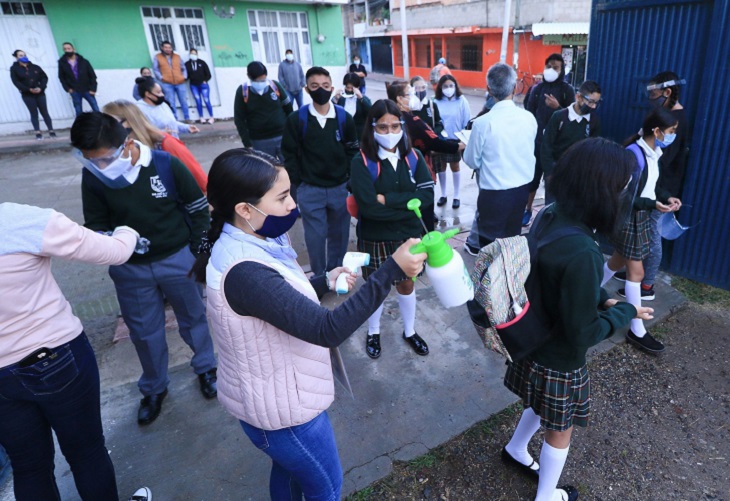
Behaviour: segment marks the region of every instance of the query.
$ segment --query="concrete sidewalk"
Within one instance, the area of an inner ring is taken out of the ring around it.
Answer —
[[[516,400],[502,385],[504,359],[483,348],[464,307],[446,310],[439,303],[425,276],[417,282],[418,308],[416,328],[432,349],[427,357],[416,356],[401,338],[402,326],[394,293],[387,299],[383,322],[383,356],[374,362],[365,355],[365,325],[341,346],[354,391],[354,400],[340,388],[329,412],[335,429],[345,477],[344,494],[360,489],[389,473],[394,460],[407,461],[425,453]],[[205,400],[199,392],[197,379],[189,367],[190,352],[177,333],[174,323],[169,328],[171,386],[160,417],[152,424],[142,428],[135,422],[140,396],[135,385],[141,369],[132,345],[127,339],[113,344],[118,308],[113,287],[105,269],[54,260],[54,275],[82,321],[96,352],[102,378],[102,411],[107,441],[116,469],[120,493],[124,500],[142,484],[152,488],[156,500],[212,501],[268,499],[269,459],[249,442],[235,419],[222,410],[218,402]],[[0,155],[0,200],[52,207],[81,223],[80,165],[64,151],[59,149],[32,154]],[[459,250],[473,219],[478,187],[465,175],[462,180],[462,207],[455,211],[448,206],[437,210],[441,229],[455,226],[465,230],[450,241]],[[206,171],[217,154],[241,144],[229,122],[221,122],[221,132],[188,143]],[[665,282],[657,283],[656,322],[662,319],[685,300]],[[58,450],[56,476],[64,500],[79,500],[68,465]],[[290,233],[302,264],[307,265],[300,221]],[[624,340],[622,332],[595,348],[603,351]],[[0,500],[13,500],[11,481],[0,487]],[[323,303],[330,308],[347,299],[329,295]],[[458,250],[470,268],[475,259]],[[367,89],[374,98],[383,89]],[[608,286],[615,288],[623,286],[613,280]]]

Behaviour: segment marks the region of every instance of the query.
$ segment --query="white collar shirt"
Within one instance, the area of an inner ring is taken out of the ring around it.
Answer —
[[[315,108],[313,104],[309,105],[309,111],[311,115],[315,117],[318,121],[319,125],[324,129],[326,124],[327,119],[335,119],[336,117],[334,105],[333,103],[329,103],[329,108],[328,112],[324,115],[320,114]]]
[[[394,170],[396,170],[400,159],[401,158],[399,149],[396,148],[395,152],[391,152],[385,149],[381,146],[379,146],[378,153],[378,157],[382,160],[389,160],[390,163]]]
[[[582,115],[575,111],[574,107],[576,103],[574,103],[568,106],[568,120],[573,121],[580,123],[584,119],[589,122],[590,120],[590,114]]]

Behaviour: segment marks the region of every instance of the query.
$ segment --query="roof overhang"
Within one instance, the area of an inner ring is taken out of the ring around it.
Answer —
[[[551,35],[588,34],[590,23],[588,22],[556,22],[552,23],[532,23],[532,32],[534,36]]]

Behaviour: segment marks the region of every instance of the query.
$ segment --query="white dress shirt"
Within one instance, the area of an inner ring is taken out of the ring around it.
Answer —
[[[324,115],[320,114],[315,108],[313,103],[309,105],[309,111],[311,115],[317,118],[318,122],[322,129],[324,129],[326,124],[327,119],[331,118],[335,120],[336,116],[335,109],[333,104],[329,102],[329,108],[328,112]]]
[[[516,106],[512,100],[505,100],[496,103],[490,112],[477,119],[473,123],[471,135],[463,157],[464,161],[470,168],[479,170],[479,188],[487,190],[506,190],[522,186],[532,181],[535,171],[535,158],[534,153],[537,123],[533,115],[527,111]]]
[[[658,162],[663,153],[661,149],[658,146],[653,149],[646,143],[643,138],[637,139],[637,144],[644,152],[646,157],[647,181],[640,195],[641,198],[646,198],[656,200],[656,195],[655,191],[657,182],[659,177],[659,167]]]

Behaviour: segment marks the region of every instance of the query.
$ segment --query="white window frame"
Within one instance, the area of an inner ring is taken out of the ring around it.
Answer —
[[[278,65],[284,57],[285,50],[290,49],[294,52],[295,58],[304,66],[312,66],[311,41],[308,16],[306,12],[297,11],[249,10],[247,14],[250,36],[255,59],[269,65]]]

